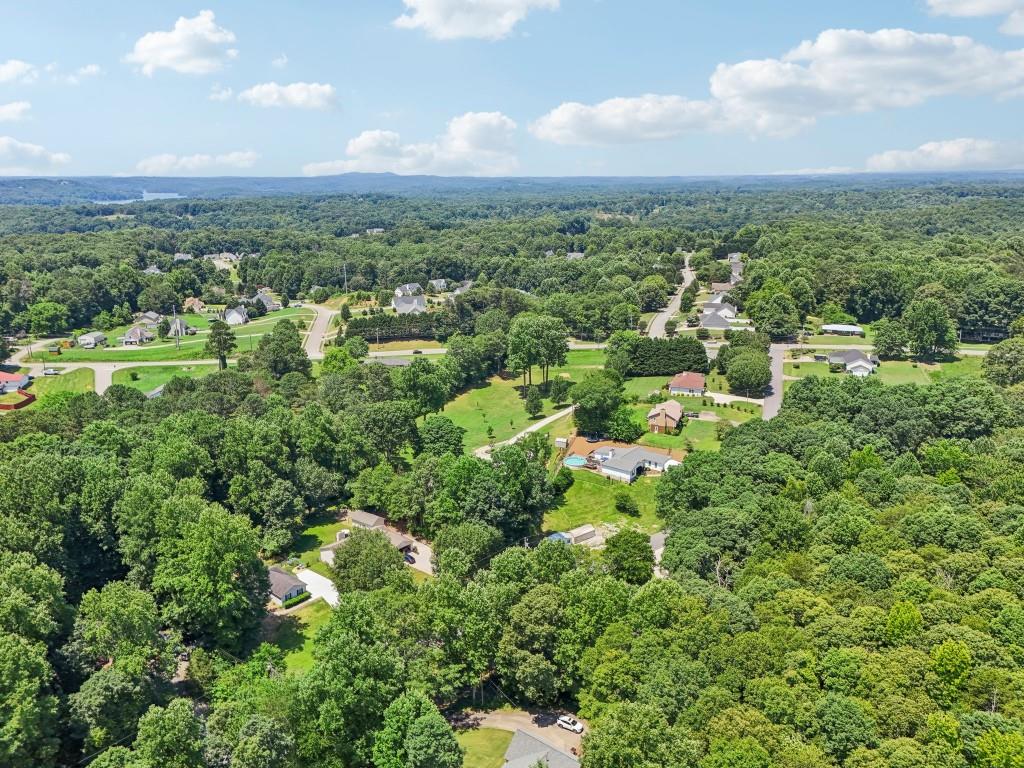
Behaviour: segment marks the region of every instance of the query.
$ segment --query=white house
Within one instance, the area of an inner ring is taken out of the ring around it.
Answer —
[[[422,294],[422,287],[417,283],[409,283],[398,286],[394,291],[395,297],[402,297],[413,296]]]
[[[821,326],[821,333],[827,334],[865,337],[865,331],[861,326],[852,324],[825,324]]]
[[[31,379],[29,375],[24,373],[11,373],[0,371],[0,393],[5,393],[14,392],[20,389],[24,389],[29,383]]]
[[[278,606],[307,592],[306,585],[301,581],[291,574],[277,567],[271,567],[268,572],[271,587],[270,592],[271,601]]]
[[[154,311],[147,311],[139,314],[138,321],[149,327],[154,327],[158,325],[163,318],[163,315]]]
[[[672,395],[695,396],[703,396],[706,390],[706,379],[703,374],[692,372],[681,372],[673,377],[669,383],[669,393]]]
[[[705,315],[714,313],[719,315],[727,320],[734,320],[738,314],[738,310],[735,305],[725,302],[711,303],[713,302],[707,302],[703,305],[702,312]]]
[[[93,349],[106,343],[107,339],[105,334],[99,331],[82,334],[78,337],[77,342],[80,347],[84,349]]]
[[[248,312],[244,306],[235,307],[227,309],[224,313],[224,322],[232,326],[244,325],[249,322]]]
[[[150,341],[154,338],[154,334],[146,328],[140,325],[136,325],[129,329],[121,338],[122,344],[126,346],[137,346]]]
[[[427,311],[426,300],[423,295],[408,295],[396,296],[392,300],[391,305],[398,315],[417,314],[421,314]]]
[[[634,446],[626,449],[612,448],[606,448],[594,453],[595,457],[599,457],[601,474],[621,482],[631,483],[641,474],[648,470],[663,471],[679,462],[673,459],[670,454],[639,446]],[[606,456],[602,461],[599,454]]]
[[[860,350],[842,350],[833,352],[828,355],[828,365],[837,367],[842,366],[846,372],[859,377],[865,377],[873,373],[878,364],[878,358],[870,357]]]

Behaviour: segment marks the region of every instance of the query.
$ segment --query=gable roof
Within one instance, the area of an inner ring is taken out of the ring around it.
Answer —
[[[20,382],[28,379],[28,374],[0,371],[0,381],[5,382]]]
[[[416,283],[408,283],[398,286],[395,290],[395,296],[410,296],[422,293],[422,288],[420,284]]]
[[[673,377],[669,383],[669,388],[704,389],[706,380],[704,375],[696,372],[680,372]]]
[[[190,327],[181,317],[176,317],[169,323],[169,335],[176,336],[186,335],[190,329]]]
[[[419,314],[426,311],[426,298],[419,293],[418,295],[407,295],[395,296],[392,300],[392,306],[398,315],[413,314]]]
[[[447,286],[447,280],[444,278],[437,279],[433,279],[428,281],[428,285],[432,288],[436,290],[446,290]]]
[[[712,282],[710,288],[712,293],[727,292],[734,286],[731,282]]]
[[[682,418],[683,411],[682,406],[677,400],[668,400],[652,407],[646,416],[648,420],[659,417],[663,415],[677,422]]]
[[[143,326],[137,325],[129,329],[122,338],[132,340],[140,340],[151,339],[154,335]]]
[[[505,753],[505,768],[531,768],[539,762],[549,768],[579,768],[580,763],[572,756],[538,737],[517,729]]]
[[[861,326],[853,324],[824,324],[820,327],[823,332],[851,333],[858,334],[864,334],[864,330]]]
[[[270,591],[273,596],[279,599],[284,599],[284,596],[296,586],[300,586],[305,592],[305,584],[301,581],[291,574],[277,567],[271,567],[268,571],[271,586]]]
[[[669,452],[663,453],[650,448],[636,446],[620,453],[616,452],[603,463],[602,467],[610,470],[632,474],[641,464],[650,463],[658,465],[663,465],[673,458]]]
[[[836,365],[841,364],[846,365],[850,365],[856,362],[862,362],[875,366],[877,358],[869,356],[860,350],[841,350],[832,352],[828,355],[828,363]]]
[[[702,312],[708,314],[716,312],[720,313],[727,311],[737,314],[738,310],[736,306],[727,302],[706,302],[703,306]]]
[[[384,518],[375,514],[361,510],[350,510],[348,516],[351,522],[365,527],[372,528],[383,526],[385,522]]]

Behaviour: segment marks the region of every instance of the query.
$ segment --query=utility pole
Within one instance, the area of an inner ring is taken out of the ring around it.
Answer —
[[[176,350],[180,350],[180,334],[177,328],[177,324],[176,305],[172,305],[172,316],[173,318],[171,326],[172,332],[174,333]]]
[[[344,285],[344,291],[347,295],[348,293],[347,270],[347,263],[343,263]]]

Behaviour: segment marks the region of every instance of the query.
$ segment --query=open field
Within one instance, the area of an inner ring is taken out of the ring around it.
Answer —
[[[368,344],[370,352],[383,351],[406,351],[411,352],[417,349],[438,349],[443,347],[443,344],[435,340],[404,340],[400,341],[395,341],[383,342],[379,344],[373,343]]]
[[[911,361],[885,361],[876,369],[875,376],[884,383],[889,385],[908,384],[927,385],[933,381],[957,376],[978,377],[982,375],[982,357],[963,357],[951,362],[935,363],[915,363]],[[784,375],[802,378],[813,376],[827,377],[826,376],[840,377],[848,375],[842,372],[831,373],[826,362],[785,362],[784,367]]]
[[[588,470],[575,470],[573,474],[574,482],[562,499],[558,499],[545,515],[544,524],[545,531],[565,531],[586,523],[616,525],[620,527],[636,527],[647,532],[653,532],[659,529],[662,523],[655,513],[655,478],[642,477],[630,485],[618,482]],[[639,517],[630,517],[622,514],[615,509],[615,496],[618,491],[627,491],[637,502],[641,511]]]
[[[124,347],[117,344],[116,339],[124,329],[112,331],[107,334],[113,345],[107,347],[89,350],[76,347],[64,350],[59,357],[48,356],[46,362],[77,362],[110,361],[116,362],[193,360],[206,358],[204,351],[208,330],[208,323],[196,335],[183,338],[176,347],[174,340],[155,341],[136,347]],[[237,353],[254,349],[261,336],[271,331],[279,320],[289,319],[295,322],[303,319],[308,325],[314,317],[313,311],[305,308],[286,308],[255,320],[243,326],[233,327],[238,343]],[[190,324],[199,327],[200,320],[208,320],[211,316],[185,316]]]
[[[528,427],[533,420],[525,411],[521,395],[522,377],[511,379],[494,376],[485,384],[462,393],[446,406],[443,413],[467,431],[463,443],[468,451],[495,442],[506,440]],[[603,366],[603,351],[598,350],[569,351],[566,366],[551,371],[550,376],[567,375],[575,382],[589,371]],[[538,420],[555,412],[558,408],[548,399],[544,399],[544,408]],[[534,383],[540,384],[540,371],[534,368]],[[487,435],[489,426],[493,435]]]
[[[467,768],[502,768],[504,762],[504,755],[514,734],[510,731],[491,728],[476,728],[455,733],[457,741],[465,751],[463,766]]]
[[[142,366],[128,367],[115,371],[112,376],[112,382],[135,388],[145,392],[149,392],[165,384],[175,377],[195,377],[204,376],[217,371],[217,365],[205,365],[184,366],[178,365],[156,366]]]
[[[313,643],[317,630],[329,620],[331,613],[331,607],[321,599],[314,599],[289,615],[281,617],[272,638],[271,642],[286,652],[287,669],[291,673],[305,672],[313,666]]]

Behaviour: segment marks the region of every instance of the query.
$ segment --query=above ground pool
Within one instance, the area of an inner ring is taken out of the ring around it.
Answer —
[[[585,457],[573,454],[567,457],[563,460],[563,464],[568,467],[573,468],[583,467],[587,464],[587,460]]]

